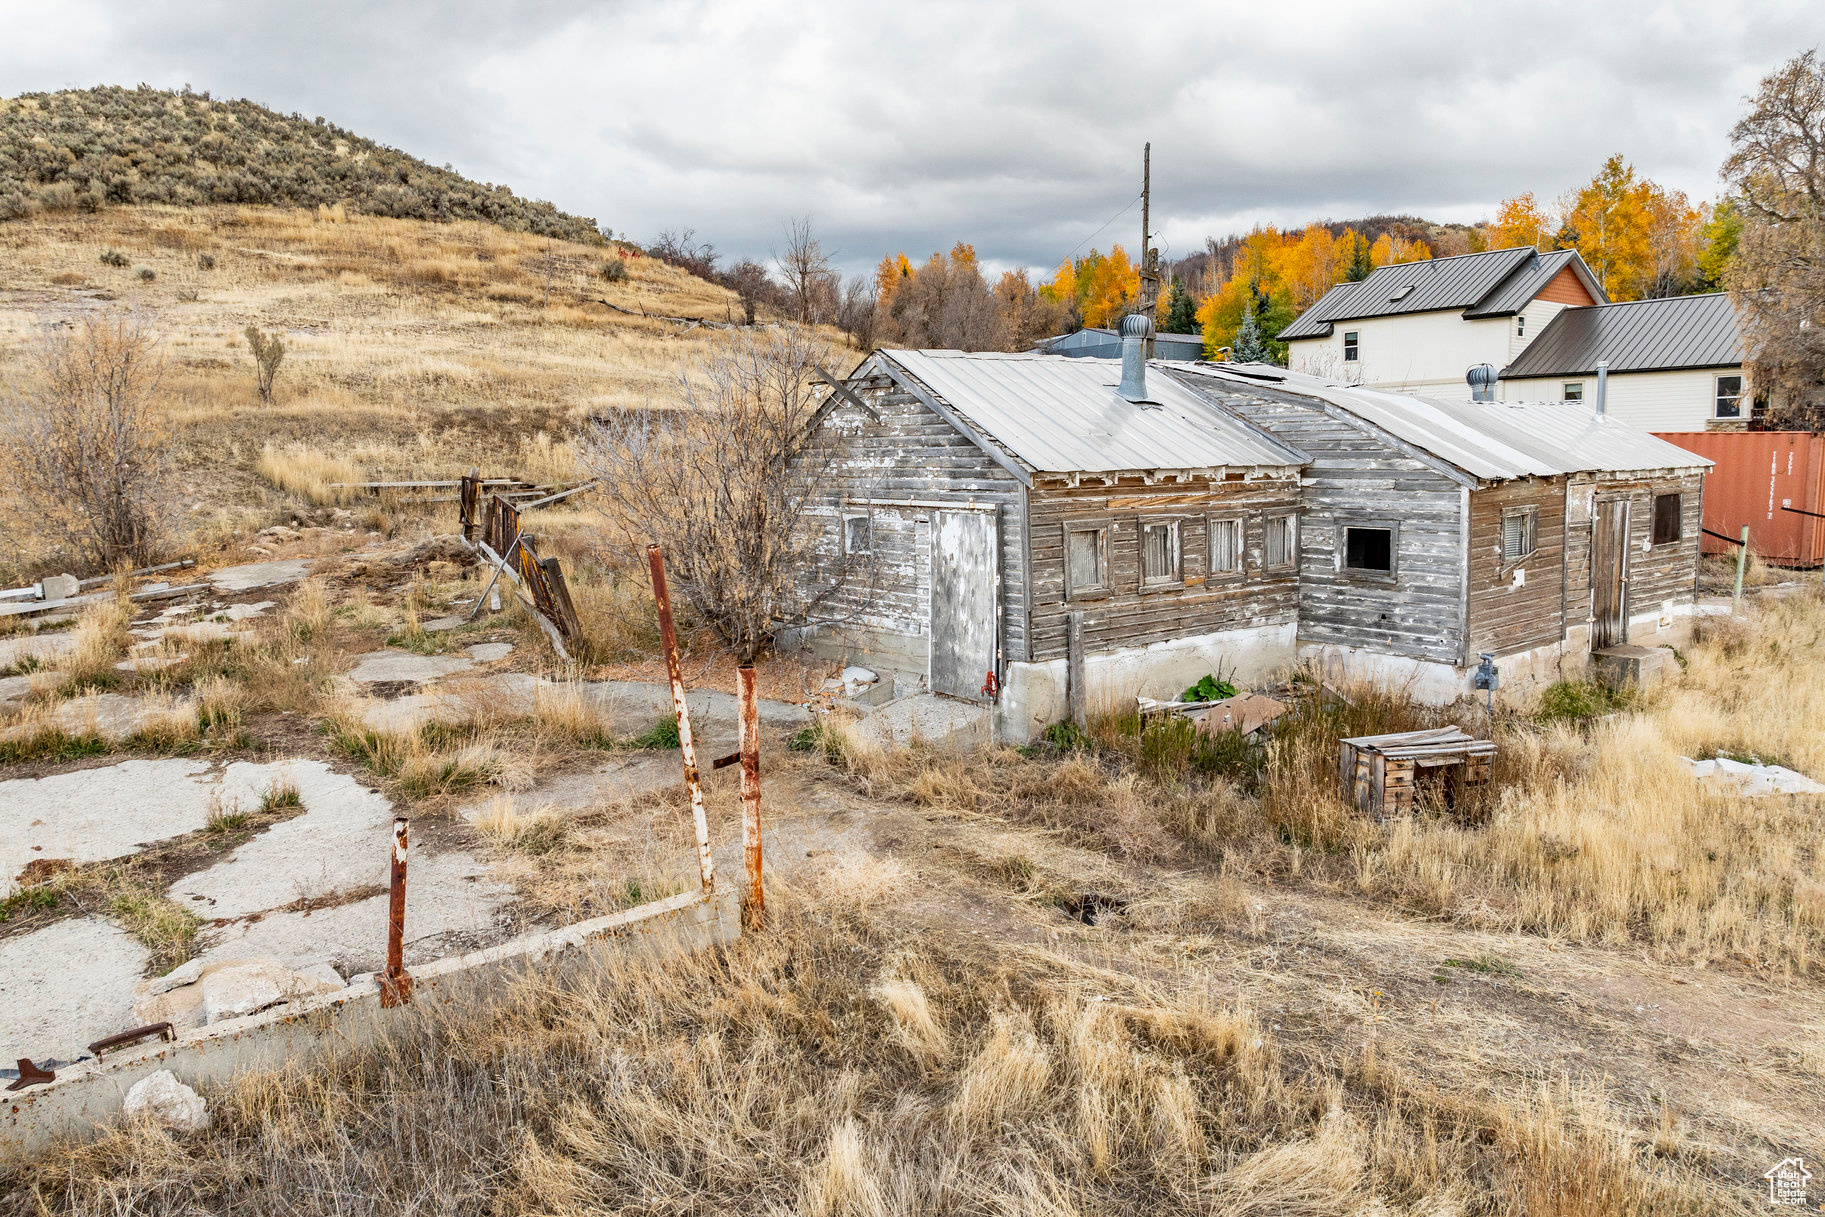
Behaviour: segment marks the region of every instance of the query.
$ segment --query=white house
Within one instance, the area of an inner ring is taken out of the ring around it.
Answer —
[[[1372,387],[1462,396],[1469,368],[1482,364],[1504,369],[1522,355],[1563,309],[1607,303],[1606,294],[1576,251],[1541,252],[1527,246],[1381,267],[1359,282],[1338,284],[1278,336],[1287,343],[1290,370]]]
[[[1595,400],[1598,363],[1607,364],[1606,412],[1644,431],[1672,433],[1746,429],[1751,415],[1751,397],[1744,367],[1744,348],[1735,312],[1727,294],[1716,293],[1571,308],[1560,311],[1499,375],[1500,396],[1505,400]]]

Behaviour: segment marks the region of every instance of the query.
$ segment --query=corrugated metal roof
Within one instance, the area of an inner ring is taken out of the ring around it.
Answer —
[[[1281,340],[1329,335],[1333,322],[1476,306],[1518,269],[1538,256],[1531,246],[1383,266],[1358,283],[1340,283],[1278,335]]]
[[[1720,293],[1570,308],[1560,311],[1519,357],[1500,374],[1503,379],[1594,374],[1597,361],[1606,359],[1612,372],[1733,366],[1744,362],[1744,350],[1734,309],[1727,294]]]
[[[1481,480],[1495,480],[1585,472],[1628,472],[1656,469],[1709,468],[1710,461],[1612,418],[1599,418],[1592,404],[1577,402],[1489,402],[1447,401],[1362,387],[1259,365],[1180,364],[1181,375],[1207,378],[1244,391],[1268,389],[1324,400]]]
[[[1030,353],[1068,355],[1076,357],[1120,358],[1122,338],[1116,331],[1102,328],[1087,328],[1072,333],[1039,340]],[[1203,359],[1203,340],[1201,334],[1179,334],[1155,333],[1155,358],[1179,360]]]
[[[913,377],[951,409],[1036,472],[1057,473],[1186,470],[1226,467],[1296,467],[1307,462],[1301,453],[1209,403],[1167,375],[1159,363],[1150,364],[1146,383],[1151,403],[1130,403],[1116,394],[1121,372],[1120,363],[1059,356],[926,350],[882,350],[879,355]]]
[[[1521,310],[1563,270],[1569,266],[1595,301],[1607,301],[1607,296],[1576,250],[1560,250],[1540,254],[1499,285],[1497,289],[1464,314],[1466,318],[1481,318],[1511,315]]]

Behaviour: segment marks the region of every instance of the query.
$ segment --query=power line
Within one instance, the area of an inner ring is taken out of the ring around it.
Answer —
[[[1129,211],[1142,197],[1145,191],[1138,193],[1096,230],[1083,239],[1066,257],[1065,261],[1069,261],[1080,250],[1103,231]]]

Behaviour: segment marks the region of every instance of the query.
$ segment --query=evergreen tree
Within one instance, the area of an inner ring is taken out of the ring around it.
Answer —
[[[1361,234],[1355,234],[1353,252],[1346,276],[1346,281],[1358,282],[1367,278],[1374,268],[1372,263],[1370,245],[1366,237]]]
[[[1256,317],[1255,302],[1251,299],[1247,305],[1232,348],[1232,360],[1237,362],[1252,363],[1270,362],[1269,352],[1262,340]]]
[[[1166,315],[1160,327],[1161,332],[1177,334],[1192,334],[1200,332],[1201,328],[1196,315],[1196,306],[1190,294],[1183,286],[1179,276],[1174,275],[1171,281],[1171,301]]]

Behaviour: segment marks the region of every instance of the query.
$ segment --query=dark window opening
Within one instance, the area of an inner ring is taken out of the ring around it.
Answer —
[[[1715,417],[1721,419],[1735,419],[1741,417],[1742,376],[1738,375],[1725,375],[1716,377],[1715,410]]]
[[[1359,339],[1358,332],[1348,331],[1343,334],[1343,357],[1346,362],[1355,362],[1359,360]]]
[[[1345,566],[1350,570],[1391,573],[1393,569],[1393,530],[1385,528],[1348,527],[1345,531]]]
[[[850,555],[865,556],[870,554],[872,546],[872,530],[870,516],[846,516],[844,522],[845,552]]]
[[[1582,401],[1584,394],[1584,386],[1582,382],[1566,382],[1563,387],[1563,401]]]
[[[1651,543],[1657,545],[1676,543],[1682,539],[1682,497],[1678,494],[1655,495],[1653,511]]]

